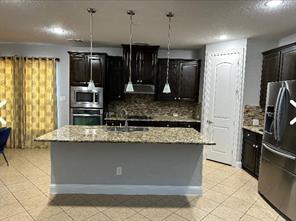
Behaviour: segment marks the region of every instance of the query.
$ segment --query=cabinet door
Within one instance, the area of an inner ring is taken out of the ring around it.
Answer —
[[[275,53],[263,55],[262,75],[261,82],[260,101],[260,106],[264,108],[265,106],[266,99],[267,87],[268,82],[272,82],[280,80],[279,79],[279,70],[280,58],[280,54],[279,52],[275,52]]]
[[[108,58],[108,71],[107,75],[108,89],[108,95],[107,95],[109,100],[117,100],[122,98],[122,96],[124,89],[123,68],[122,70],[123,62],[122,57],[115,57],[111,56],[109,57]]]
[[[157,68],[157,58],[158,46],[145,46],[133,45],[132,48],[132,59],[131,63],[132,69],[132,82],[135,84],[154,84],[155,80],[155,75]],[[125,83],[129,82],[128,81],[129,75],[129,62],[130,50],[129,45],[123,45],[123,59],[124,67]]]
[[[87,60],[85,55],[83,54],[70,54],[70,85],[75,86],[86,86],[88,81],[89,81],[89,74],[87,70]]]
[[[296,47],[289,47],[291,48],[283,49],[281,52],[281,63],[280,80],[296,80]]]
[[[261,153],[262,139],[262,135],[257,135],[258,137],[258,141],[256,145],[257,145],[256,152],[256,165],[255,174],[258,178],[259,174],[260,163]]]
[[[140,65],[141,53],[137,50],[138,49],[134,47],[132,48],[131,69],[131,79],[133,84],[139,83],[139,75]],[[124,80],[124,84],[127,84],[129,79],[129,69],[130,53],[129,46],[123,46],[123,66]]]
[[[250,172],[254,174],[256,167],[256,152],[255,143],[254,143],[250,141],[245,139],[243,142],[242,157],[242,167],[246,169]]]
[[[143,50],[141,53],[141,58],[140,75],[139,77],[140,83],[147,84],[154,84],[155,82],[155,77],[157,66],[157,51],[153,50]]]
[[[156,84],[156,98],[159,100],[177,100],[179,87],[179,82],[178,78],[179,72],[179,61],[175,60],[170,60],[169,71],[169,83],[171,91],[171,93],[167,94],[163,93],[164,86],[166,82],[167,68],[167,59],[159,59],[158,62],[158,74]]]
[[[199,80],[199,62],[197,61],[183,61],[180,63],[180,67],[179,94],[179,98],[177,99],[188,100],[197,100],[198,96]]]
[[[92,62],[92,71],[93,75],[92,77],[96,87],[104,87],[104,79],[106,67],[105,65],[106,61],[105,55],[93,55],[92,57],[92,61],[91,61],[91,59],[90,55],[87,55],[88,64],[89,80],[90,78],[90,67],[91,63]]]

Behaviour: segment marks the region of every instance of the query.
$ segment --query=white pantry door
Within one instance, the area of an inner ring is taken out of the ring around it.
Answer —
[[[205,84],[206,90],[204,94],[204,103],[205,107],[203,113],[203,122],[204,124],[203,131],[210,139],[217,144],[212,146],[207,146],[206,154],[206,158],[227,164],[233,165],[238,144],[238,135],[240,119],[240,108],[242,97],[242,89],[243,75],[242,66],[243,60],[242,52],[216,53],[207,55]]]

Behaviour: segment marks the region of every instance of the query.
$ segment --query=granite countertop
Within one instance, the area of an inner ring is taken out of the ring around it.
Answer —
[[[244,124],[243,129],[246,129],[250,131],[254,132],[258,134],[263,135],[263,126],[255,126],[249,125],[245,125]]]
[[[187,117],[173,116],[151,116],[151,118],[144,119],[132,118],[128,118],[128,121],[156,121],[173,122],[185,122],[196,123],[196,122],[200,123],[201,121],[200,119],[196,119]],[[106,117],[105,120],[119,121],[123,121],[126,119],[123,117],[119,117],[116,116],[112,117]]]
[[[192,144],[211,145],[215,145],[215,143],[209,141],[200,133],[194,129],[190,128],[180,128],[158,127],[149,127],[149,131],[139,132],[117,132],[107,131],[107,126],[80,126],[68,125],[63,127],[41,136],[35,139],[35,141],[58,142],[91,142],[114,143],[152,143],[175,144]]]

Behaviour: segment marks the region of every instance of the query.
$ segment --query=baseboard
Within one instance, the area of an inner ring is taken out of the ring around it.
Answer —
[[[54,194],[112,194],[135,195],[202,195],[203,190],[201,186],[172,186],[150,185],[95,185],[73,184],[50,184],[50,192]]]
[[[241,161],[235,161],[233,165],[233,166],[238,168],[242,168],[242,164]]]

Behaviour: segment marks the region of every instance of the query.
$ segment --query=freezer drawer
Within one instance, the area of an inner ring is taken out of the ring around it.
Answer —
[[[285,215],[292,220],[296,220],[296,175],[288,171],[287,170],[276,165],[269,159],[264,156],[264,147],[263,150],[260,167],[258,189],[261,194],[272,204]]]

